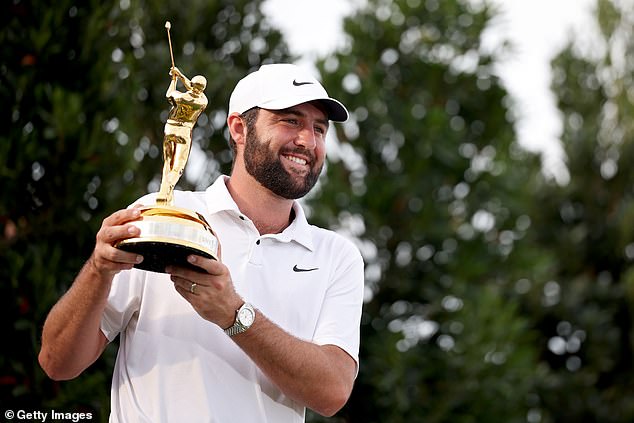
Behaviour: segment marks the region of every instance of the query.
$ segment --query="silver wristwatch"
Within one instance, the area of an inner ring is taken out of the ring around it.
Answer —
[[[255,319],[255,315],[256,313],[254,307],[250,304],[245,302],[236,312],[236,318],[234,324],[230,327],[224,330],[225,334],[229,336],[233,336],[244,332],[251,327]]]

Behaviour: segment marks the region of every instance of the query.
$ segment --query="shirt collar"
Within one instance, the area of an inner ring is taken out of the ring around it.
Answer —
[[[229,177],[225,175],[220,175],[213,184],[206,189],[205,196],[206,207],[210,214],[214,214],[223,211],[234,211],[238,214],[241,213],[237,205],[231,196],[227,188],[226,184],[229,179]]]
[[[269,236],[283,242],[295,241],[312,251],[314,249],[310,226],[307,220],[303,209],[298,201],[294,201],[292,206],[295,214],[293,221],[282,233],[270,235]],[[205,195],[205,200],[207,208],[210,214],[214,214],[224,211],[234,212],[238,215],[242,214],[229,192],[226,185],[229,177],[225,175],[220,175],[212,185],[207,188]]]

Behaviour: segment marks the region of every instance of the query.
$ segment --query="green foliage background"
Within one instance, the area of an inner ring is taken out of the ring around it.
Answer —
[[[313,222],[338,230],[357,241],[366,261],[366,302],[363,315],[360,373],[350,402],[330,422],[631,422],[634,418],[632,371],[632,302],[634,298],[634,203],[628,159],[632,157],[633,21],[630,2],[597,1],[597,23],[601,30],[590,55],[570,45],[553,63],[555,91],[564,122],[563,141],[570,181],[560,186],[542,175],[540,158],[517,145],[514,103],[495,74],[495,63],[513,53],[512,46],[488,53],[481,46],[481,33],[498,12],[486,2],[418,0],[368,0],[367,5],[344,22],[348,45],[316,63],[329,93],[349,106],[351,121],[333,128],[328,165],[319,187],[305,202]],[[68,411],[89,411],[107,421],[111,369],[116,348],[110,348],[97,364],[73,381],[55,384],[44,376],[37,363],[40,328],[49,309],[68,286],[90,252],[102,218],[158,186],[169,59],[164,22],[171,20],[176,63],[190,78],[195,71],[207,76],[209,105],[195,132],[196,161],[181,182],[182,189],[203,188],[231,165],[223,121],[230,90],[241,76],[265,62],[293,61],[280,34],[269,25],[260,11],[261,1],[191,1],[186,8],[155,1],[84,2],[81,6],[66,0],[54,3],[15,0],[1,7],[0,97],[5,105],[0,114],[0,306],[5,314],[0,324],[6,339],[0,357],[0,404],[5,408],[51,408]],[[328,421],[309,411],[307,421]]]

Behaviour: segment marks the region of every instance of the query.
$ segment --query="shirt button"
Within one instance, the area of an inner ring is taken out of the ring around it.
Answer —
[[[260,245],[260,240],[257,240],[256,243],[256,245]]]
[[[239,218],[244,221],[245,219],[245,217],[241,215],[240,214]]]

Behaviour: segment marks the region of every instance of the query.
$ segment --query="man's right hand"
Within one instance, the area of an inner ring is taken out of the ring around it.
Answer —
[[[137,254],[121,250],[115,247],[117,243],[125,239],[135,237],[140,235],[140,229],[129,223],[140,218],[140,210],[138,206],[134,208],[117,211],[103,220],[102,225],[96,236],[96,243],[95,248],[89,262],[96,272],[104,276],[113,276],[120,271],[130,269],[136,264],[140,263],[144,258]]]

